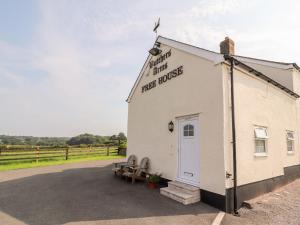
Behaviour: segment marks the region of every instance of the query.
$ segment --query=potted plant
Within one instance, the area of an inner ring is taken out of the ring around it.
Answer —
[[[161,174],[148,174],[146,178],[147,180],[147,184],[148,188],[153,189],[155,189],[156,188],[158,183],[159,183],[161,178]]]

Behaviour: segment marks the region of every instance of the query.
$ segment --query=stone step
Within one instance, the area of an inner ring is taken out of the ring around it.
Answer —
[[[200,196],[200,188],[190,185],[182,183],[182,182],[175,181],[171,181],[169,182],[168,183],[168,187],[171,189],[181,191],[188,194],[195,196]]]
[[[167,187],[160,189],[160,193],[165,196],[170,198],[183,204],[186,205],[198,202],[200,201],[200,196],[194,196],[190,194],[174,189]]]

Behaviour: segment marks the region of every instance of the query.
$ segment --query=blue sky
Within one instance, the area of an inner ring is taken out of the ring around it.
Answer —
[[[299,1],[268,1],[202,0],[178,1],[114,0],[79,0],[41,1],[3,0],[0,7],[0,134],[47,136],[71,136],[85,132],[103,135],[109,135],[122,131],[126,132],[127,122],[127,107],[126,98],[147,56],[147,51],[155,41],[155,35],[152,31],[155,20],[161,16],[161,26],[158,34],[215,51],[219,50],[219,42],[229,35],[236,43],[236,54],[273,60],[300,63],[300,16],[299,12],[300,6]]]

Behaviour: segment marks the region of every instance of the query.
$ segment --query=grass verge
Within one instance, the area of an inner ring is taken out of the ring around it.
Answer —
[[[39,167],[54,165],[59,165],[68,163],[81,162],[87,161],[102,160],[116,159],[120,158],[124,158],[124,156],[121,156],[115,155],[113,156],[101,156],[81,157],[77,157],[71,158],[67,160],[63,159],[52,159],[42,160],[37,163],[34,161],[24,162],[24,161],[5,164],[0,165],[0,171],[4,171],[11,170],[28,168]]]

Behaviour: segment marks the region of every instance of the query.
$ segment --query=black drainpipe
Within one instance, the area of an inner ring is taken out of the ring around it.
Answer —
[[[234,208],[233,213],[234,215],[238,215],[237,202],[237,167],[236,163],[237,159],[236,154],[236,139],[235,120],[235,113],[234,94],[234,79],[233,75],[234,63],[234,59],[231,57],[227,55],[224,56],[225,60],[230,60],[230,71],[231,91],[231,104],[232,124],[232,133],[233,153],[233,179],[234,183],[233,194],[233,200]]]

